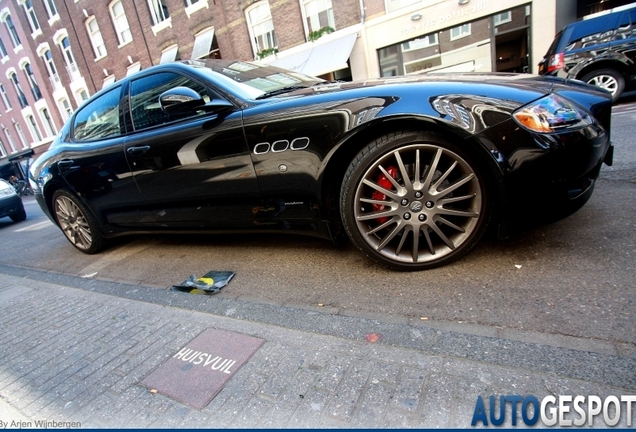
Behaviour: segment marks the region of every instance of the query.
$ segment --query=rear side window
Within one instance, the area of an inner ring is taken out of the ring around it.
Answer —
[[[76,141],[91,141],[121,135],[121,129],[119,105],[121,86],[107,92],[80,109],[74,119],[73,128],[73,136]]]
[[[190,88],[196,91],[203,99],[207,103],[210,99],[207,89],[201,84],[187,77],[171,72],[162,72],[137,79],[132,81],[130,89],[130,105],[133,123],[135,130],[141,130],[153,127],[185,118],[198,115],[203,113],[193,113],[185,115],[168,115],[162,111],[159,101],[159,96],[164,92],[175,87],[181,86]]]

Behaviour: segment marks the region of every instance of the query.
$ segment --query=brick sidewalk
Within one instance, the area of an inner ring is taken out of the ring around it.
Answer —
[[[21,419],[32,422],[39,420],[81,423],[81,427],[108,428],[281,428],[367,427],[398,428],[470,427],[477,396],[517,394],[541,397],[551,394],[635,394],[627,389],[593,380],[573,379],[566,374],[538,372],[532,368],[509,367],[430,351],[391,346],[381,340],[375,343],[325,335],[180,308],[133,300],[0,273],[0,422]],[[198,410],[139,386],[140,381],[197,335],[209,327],[265,339],[265,343],[205,408]],[[412,337],[417,339],[418,328],[411,326]],[[467,343],[478,339],[472,334]],[[631,376],[624,382],[631,383],[635,377]]]

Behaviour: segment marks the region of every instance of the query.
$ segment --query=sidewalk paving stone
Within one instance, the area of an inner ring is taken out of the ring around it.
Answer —
[[[636,393],[636,360],[633,347],[615,349],[603,340],[583,345],[595,351],[576,349],[576,339],[545,337],[546,344],[533,343],[532,335],[505,331],[515,339],[493,337],[487,328],[464,334],[449,326],[413,325],[400,317],[376,320],[350,313],[346,316],[273,304],[257,304],[238,299],[218,299],[166,291],[163,297],[158,296],[159,288],[96,280],[78,281],[64,275],[56,275],[54,283],[20,274],[22,270],[0,267],[0,276],[0,418],[81,422],[82,427],[109,428],[413,428],[470,427],[477,396],[515,394],[542,397],[552,394],[615,395]],[[205,329],[217,329],[262,339],[266,341],[208,404],[199,410],[140,386],[141,381]],[[369,342],[364,337],[372,332],[380,336],[378,342]],[[506,425],[510,425],[511,407],[506,407]],[[618,426],[627,426],[623,418]]]

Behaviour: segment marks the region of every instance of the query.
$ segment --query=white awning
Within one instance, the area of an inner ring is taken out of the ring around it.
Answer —
[[[210,53],[213,40],[214,36],[214,26],[201,32],[195,36],[195,40],[193,49],[191,57],[193,59],[198,59],[206,56]]]
[[[308,43],[309,47],[298,53],[271,61],[270,64],[293,71],[315,76],[322,75],[331,72],[347,68],[347,62],[350,56],[357,37],[357,32],[326,43],[320,44],[318,42]]]
[[[162,52],[160,60],[160,64],[171,62],[175,61],[177,55],[178,49],[178,44],[177,46],[176,44],[169,47],[162,51]]]

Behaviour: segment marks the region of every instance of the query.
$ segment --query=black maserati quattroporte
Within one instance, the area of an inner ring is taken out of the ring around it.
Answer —
[[[284,231],[340,240],[347,237],[368,257],[393,269],[422,270],[444,265],[465,254],[480,238],[489,224],[503,237],[520,217],[528,218],[539,212],[573,212],[589,199],[602,164],[613,162],[610,135],[611,96],[606,92],[580,82],[530,75],[496,74],[430,74],[345,83],[332,83],[286,70],[247,62],[218,60],[179,62],[155,66],[119,81],[97,93],[76,110],[48,150],[32,165],[31,178],[39,205],[78,250],[90,254],[103,250],[109,238],[128,233],[207,231],[211,232]]]

